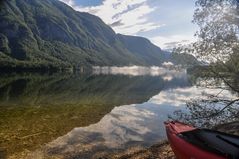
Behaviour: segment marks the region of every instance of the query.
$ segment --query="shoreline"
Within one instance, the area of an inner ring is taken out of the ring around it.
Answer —
[[[137,147],[132,147],[126,150],[121,152],[117,152],[108,154],[101,153],[97,154],[96,153],[93,159],[176,159],[176,157],[173,152],[167,140],[164,140],[160,142],[153,145],[148,148]],[[222,124],[217,126],[212,130],[217,130],[226,133],[231,133],[229,134],[239,135],[239,121],[229,122],[231,123]],[[34,158],[42,158],[39,156],[43,155],[40,153],[36,153],[35,155],[34,153]],[[30,155],[26,152],[22,154],[22,157],[26,158],[26,156]],[[48,156],[46,158],[50,159],[54,158],[54,157]],[[16,158],[16,156],[12,156],[11,158]],[[62,157],[55,157],[56,158],[60,159]]]
[[[126,151],[126,152],[114,155],[109,158],[102,158],[105,159],[176,159],[176,158],[168,142],[168,141],[165,140],[148,148],[142,149],[133,148]]]
[[[139,149],[135,148],[132,148],[128,150],[125,152],[113,155],[109,157],[101,158],[102,159],[176,159],[176,157],[173,152],[167,140],[165,140],[148,148],[142,149],[144,148]],[[233,122],[227,123],[216,126],[214,129],[215,130],[235,135],[239,135],[239,121],[235,121]]]

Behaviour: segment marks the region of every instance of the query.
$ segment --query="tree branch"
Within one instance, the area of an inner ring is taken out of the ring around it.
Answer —
[[[233,104],[239,101],[239,99],[236,99],[232,101],[228,104],[222,109],[216,113],[213,114],[208,117],[213,117],[219,115],[220,114],[226,109]]]

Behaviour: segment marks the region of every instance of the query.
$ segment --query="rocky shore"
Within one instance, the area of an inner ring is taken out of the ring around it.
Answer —
[[[168,141],[165,140],[148,148],[137,147],[133,147],[125,151],[120,153],[110,154],[96,154],[94,157],[94,159],[176,159],[176,158],[168,142]],[[227,133],[237,135],[239,135],[239,121],[235,121],[233,122],[216,126],[214,129],[215,130],[216,130]],[[44,157],[47,159],[60,159],[58,157],[54,157],[48,156],[50,157]],[[40,157],[35,156],[29,158],[37,158],[42,159],[42,157]],[[22,154],[22,156],[28,156],[27,153],[26,154]],[[19,157],[15,156],[14,159]],[[28,158],[26,157],[21,157],[24,158]]]
[[[113,159],[176,159],[176,158],[168,142],[166,141],[164,141],[160,143],[152,146],[149,148],[145,149],[141,149],[133,148],[123,153],[114,155],[108,158]],[[231,134],[238,135],[239,135],[239,121],[235,121],[233,122],[216,126],[214,129],[219,131]],[[106,158],[102,158],[104,159],[108,159],[107,156]]]
[[[140,148],[135,147],[130,149],[126,151],[121,153],[115,154],[112,155],[99,158],[100,159],[175,159],[174,153],[173,152],[168,142],[166,141],[164,141],[160,143],[154,145],[149,148],[146,149]]]

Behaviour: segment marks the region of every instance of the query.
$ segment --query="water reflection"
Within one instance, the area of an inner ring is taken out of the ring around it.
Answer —
[[[120,114],[117,108],[113,107],[123,105],[127,105],[146,102],[153,96],[164,90],[172,88],[185,87],[190,86],[185,71],[178,71],[178,73],[170,73],[175,71],[164,70],[170,75],[170,80],[166,75],[150,76],[132,76],[117,74],[119,75],[89,74],[7,74],[1,75],[0,80],[0,146],[1,156],[20,158],[25,158],[24,156],[42,145],[51,141],[67,133],[76,127],[83,127],[100,121],[108,113],[113,109],[112,121],[113,124],[118,118],[122,118],[123,114],[126,114],[126,110]],[[101,138],[94,135],[88,136],[81,134],[85,137],[95,142],[94,138]],[[156,114],[152,111],[152,115],[144,118],[142,113],[142,120],[147,120]],[[126,124],[124,120],[119,122],[123,128]],[[102,132],[97,126],[98,134]],[[139,112],[145,112],[141,109]],[[92,133],[90,131],[88,135]]]
[[[168,105],[159,105],[151,103],[146,103],[134,105],[127,105],[114,108],[110,113],[106,115],[96,124],[91,125],[87,127],[80,127],[74,129],[66,135],[61,137],[50,143],[46,146],[41,154],[43,156],[38,156],[38,158],[43,158],[47,156],[57,156],[63,158],[97,158],[102,157],[109,154],[118,152],[123,151],[130,147],[144,147],[149,146],[166,138],[163,123],[168,118],[168,114],[172,114],[178,108]],[[32,156],[36,157],[36,154],[32,154]],[[39,155],[39,151],[35,153]]]
[[[91,125],[87,127],[82,127],[76,128],[67,134],[50,143],[45,147],[43,155],[47,155],[52,156],[56,155],[65,158],[97,158],[114,153],[125,150],[130,147],[141,147],[150,146],[166,138],[163,122],[167,120],[169,115],[176,111],[189,112],[186,108],[186,101],[204,96],[206,94],[213,94],[218,93],[219,89],[205,89],[194,86],[191,87],[177,88],[172,88],[161,91],[158,95],[152,97],[149,101],[142,104],[126,105],[114,108],[110,113],[106,115],[96,124]],[[227,98],[233,98],[228,91],[219,95]]]
[[[239,106],[239,102],[237,101],[238,97],[238,75],[233,76],[229,75],[224,78],[218,78],[214,77],[209,73],[208,75],[204,73],[197,72],[193,72],[190,77],[192,81],[197,87],[195,88],[192,87],[195,91],[193,99],[188,100],[184,101],[187,102],[186,109],[188,111],[177,111],[173,113],[175,114],[169,117],[198,127],[200,127],[212,129],[216,129],[220,128],[220,125],[229,125],[234,122],[238,123],[239,118],[238,114]],[[220,129],[227,133],[232,132],[239,132],[235,127],[231,127],[230,130]],[[203,90],[203,94],[198,94],[198,90]]]
[[[220,93],[218,97],[228,98],[233,98],[229,91],[220,92],[220,89],[215,89],[192,86],[184,70],[178,71],[159,68],[145,68],[133,67],[126,71],[126,68],[107,68],[106,70],[96,71],[90,74],[20,74],[2,75],[0,79],[0,154],[1,158],[45,158],[49,157],[72,158],[97,158],[114,153],[125,150],[129,147],[146,147],[165,139],[165,133],[163,122],[175,112],[182,112],[174,115],[188,119],[183,114],[196,115],[205,110],[198,107],[188,108],[187,102],[191,99],[201,98],[205,95],[216,94]],[[215,107],[207,108],[208,111],[221,106],[217,104]],[[43,144],[47,145],[40,148]]]
[[[228,90],[221,91],[223,90],[219,88],[208,88],[197,86],[193,86],[191,87],[183,88],[169,89],[162,92],[150,99],[149,102],[155,103],[160,105],[163,104],[171,105],[179,107],[181,106],[185,106],[185,104],[191,100],[202,99],[206,99],[210,96],[215,95],[217,95],[218,98],[223,98],[228,100],[232,100],[237,97],[234,95]],[[218,108],[220,108],[220,105],[218,105]]]
[[[182,70],[182,68],[180,71],[175,69],[170,69],[170,70],[163,67],[152,66],[152,67],[133,66],[117,67],[103,67],[95,66],[97,67],[93,67],[93,73],[96,74],[105,74],[122,75],[139,76],[143,76],[147,75],[154,76],[163,76],[167,78],[165,79],[172,79],[172,78],[177,76],[180,77],[185,76],[186,72],[186,70]]]

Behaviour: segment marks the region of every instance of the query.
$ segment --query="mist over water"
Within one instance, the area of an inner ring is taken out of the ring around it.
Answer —
[[[175,76],[185,76],[186,72],[187,71],[182,69],[179,71],[174,69],[168,69],[164,67],[152,66],[151,67],[135,66],[116,67],[106,67],[108,66],[103,67],[95,66],[97,67],[93,67],[93,73],[96,74],[104,74],[119,75],[138,76]],[[168,68],[174,68],[173,65],[168,65],[167,64]]]

